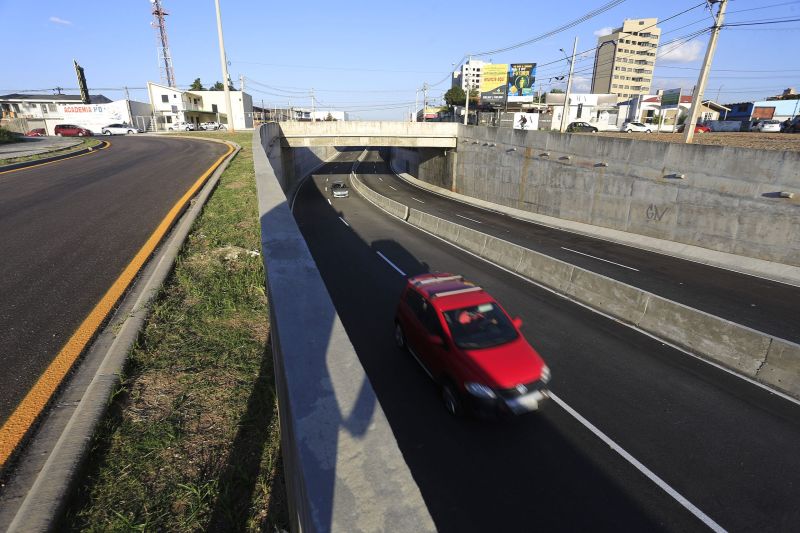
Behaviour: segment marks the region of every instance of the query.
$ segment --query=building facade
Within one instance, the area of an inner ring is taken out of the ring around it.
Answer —
[[[153,111],[155,130],[166,131],[174,128],[177,123],[192,123],[196,127],[203,122],[218,122],[228,125],[232,123],[235,129],[251,129],[253,125],[253,107],[252,98],[249,94],[242,91],[229,91],[231,102],[231,118],[225,112],[225,102],[224,91],[184,91],[171,87],[154,83],[148,81],[148,92]]]
[[[621,27],[613,30],[611,34],[599,37],[596,48],[591,93],[605,93],[617,95],[618,103],[640,95],[648,95],[651,89],[654,68],[661,31],[656,25],[659,19],[653,18],[626,19]]]
[[[479,90],[481,81],[482,68],[489,63],[479,60],[472,59],[472,60],[466,62],[462,65],[460,70],[453,72],[452,87],[460,87],[466,92],[468,87],[471,89]]]

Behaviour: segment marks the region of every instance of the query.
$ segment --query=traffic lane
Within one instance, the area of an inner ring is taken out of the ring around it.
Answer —
[[[112,139],[112,147],[95,156],[78,158],[0,176],[0,249],[3,255],[0,279],[0,359],[6,370],[0,378],[0,423],[4,422],[43,371],[178,199],[227,149],[223,144],[159,137],[131,136]]]
[[[392,381],[395,371],[387,371],[387,393],[372,374],[369,354],[373,354],[378,373],[390,349],[392,318],[402,284],[392,289],[382,288],[388,279],[365,287],[375,274],[362,266],[352,247],[378,249],[409,276],[429,269],[461,272],[487,288],[513,313],[523,317],[526,333],[554,371],[553,391],[684,496],[726,527],[782,527],[800,518],[795,505],[800,492],[793,482],[800,473],[800,464],[793,450],[800,435],[798,406],[749,383],[530,284],[459,251],[376,212],[357,197],[344,200],[334,200],[335,217],[317,215],[322,222],[308,231],[321,234],[308,242],[345,324],[393,426],[395,405],[409,402],[408,391],[420,389],[411,384],[399,388]],[[341,215],[360,236],[346,247],[349,229],[337,219]],[[383,261],[367,252],[363,260]],[[329,262],[339,267],[334,273],[328,272]],[[408,416],[416,416],[421,409],[410,409]],[[396,393],[391,401],[384,401],[385,394]],[[394,433],[401,439],[405,433],[397,428]],[[384,271],[395,272],[389,265],[383,265]],[[339,232],[326,236],[325,229]],[[527,456],[522,450],[516,460]],[[412,428],[414,436],[423,430]],[[435,401],[432,409],[442,409]],[[322,254],[328,246],[327,260]],[[432,465],[443,459],[437,456]]]
[[[714,315],[793,342],[800,342],[800,323],[796,318],[800,313],[800,287],[789,285],[615,243],[542,226],[488,210],[481,209],[434,194],[409,184],[392,173],[387,166],[376,161],[357,170],[364,177],[366,185],[380,193],[404,204],[531,249]]]
[[[392,340],[393,314],[404,280],[375,254],[379,250],[401,262],[410,275],[428,270],[428,265],[403,252],[392,239],[366,243],[337,217],[344,216],[358,226],[375,225],[379,234],[391,233],[397,228],[371,213],[361,222],[359,212],[372,210],[369,205],[354,205],[359,199],[333,200],[333,210],[319,191],[325,183],[317,177],[318,190],[309,182],[300,190],[294,213],[347,331],[392,426],[399,445],[440,531],[527,530],[535,523],[546,529],[650,530],[690,530],[698,529],[695,520],[624,464],[618,456],[592,438],[575,421],[556,408],[520,421],[504,424],[451,419],[442,406],[434,386],[413,359],[395,348]],[[620,477],[631,490],[623,490]],[[342,204],[357,201],[340,211]]]

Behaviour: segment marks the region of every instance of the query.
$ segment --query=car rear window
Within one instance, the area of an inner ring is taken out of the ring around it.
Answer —
[[[457,346],[464,349],[476,349],[492,347],[510,342],[518,337],[516,330],[503,311],[492,302],[469,307],[446,311],[443,313],[454,341]]]

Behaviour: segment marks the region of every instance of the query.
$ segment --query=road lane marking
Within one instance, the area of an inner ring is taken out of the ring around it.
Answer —
[[[379,256],[403,277],[407,277],[407,274],[398,267],[384,255],[379,251],[376,251],[377,255]]]
[[[551,399],[596,436],[654,483],[676,501],[700,520],[708,527],[716,532],[723,532],[727,531],[663,480],[614,441],[557,396],[551,392],[550,395]]]
[[[332,205],[331,199],[327,199],[327,200],[330,206],[331,205]]]
[[[0,429],[0,466],[5,463],[42,412],[78,358],[93,338],[108,316],[114,309],[118,300],[126,291],[141,269],[188,203],[205,183],[208,177],[235,149],[228,144],[228,151],[214,162],[173,206],[134,257],[69,339]]]
[[[425,203],[425,202],[414,197],[410,197],[411,199],[423,204]]]
[[[384,180],[380,177],[379,176],[379,181],[383,181]]]
[[[638,269],[598,257],[565,247],[561,247],[561,249],[592,258],[598,260],[613,264],[621,267],[635,271],[640,271]]]
[[[394,187],[390,185],[389,186],[390,188],[396,191],[398,190]]]
[[[345,225],[345,226],[350,227],[349,223],[342,217],[340,217],[342,216],[338,217]]]
[[[481,224],[482,224],[482,222],[475,219],[470,218],[462,215],[456,214],[455,215],[457,216],[464,219],[469,220],[476,223]]]
[[[0,172],[0,175],[39,167],[64,161],[75,158],[93,154],[112,146],[110,141],[103,140],[99,146],[100,147],[92,147],[92,150],[85,153],[62,158],[52,161],[47,161],[19,168]],[[104,142],[106,146],[102,146]],[[15,163],[11,163],[12,166]]]

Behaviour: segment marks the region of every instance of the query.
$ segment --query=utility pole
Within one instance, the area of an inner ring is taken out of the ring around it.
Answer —
[[[688,118],[684,123],[684,143],[692,143],[693,139],[695,126],[702,104],[702,99],[716,46],[727,5],[727,0],[708,0],[709,4],[720,3],[714,26],[712,29],[708,45],[695,90],[693,93],[692,102]]]
[[[423,117],[423,122],[426,122],[427,97],[428,86],[427,83],[423,83],[423,109],[422,113]]]
[[[567,120],[570,110],[570,100],[574,65],[577,46],[578,39],[576,35],[574,42],[572,56],[570,62],[570,66],[567,87],[565,95],[565,99],[564,108],[562,114],[560,130],[562,133],[565,132],[567,124]]]
[[[240,91],[243,92],[244,92],[245,88],[245,85],[244,76],[240,74]]]
[[[462,68],[462,81],[463,79],[466,86],[465,111],[463,124],[468,126],[469,108],[469,101],[471,90],[470,82],[466,79],[465,70],[465,64]],[[471,64],[471,54],[468,58],[467,64]]]
[[[311,96],[311,105],[312,109],[311,116],[311,121],[314,122],[315,120],[315,103],[314,90],[312,87],[310,92]]]
[[[418,103],[419,89],[415,89],[415,100],[414,109],[413,122],[417,122],[417,111],[419,107]]]
[[[232,113],[232,109],[231,102],[229,85],[230,81],[227,65],[227,57],[225,52],[221,17],[219,0],[215,0],[217,22],[218,36],[220,48],[220,55],[224,85],[224,92],[228,125],[227,125],[229,132],[234,133],[235,129]]]

